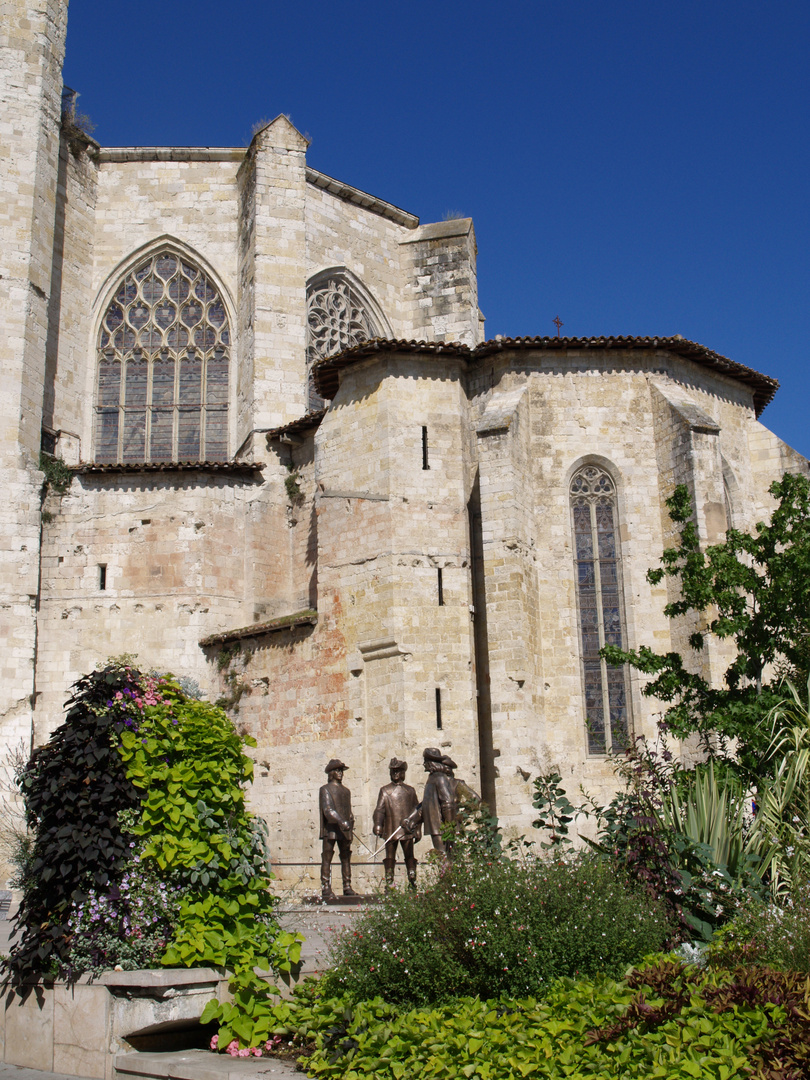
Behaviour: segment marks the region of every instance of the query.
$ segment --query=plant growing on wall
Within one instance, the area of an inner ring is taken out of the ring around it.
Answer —
[[[133,967],[156,962],[172,966],[222,966],[234,972],[235,989],[255,979],[254,966],[291,979],[297,972],[301,944],[295,936],[281,933],[276,920],[262,823],[246,810],[244,787],[252,777],[253,762],[243,751],[244,743],[221,708],[188,697],[171,677],[145,676],[124,662],[113,662],[76,683],[66,720],[45,746],[36,751],[20,779],[28,822],[34,834],[34,848],[17,921],[21,935],[6,964],[14,982],[45,972],[75,978],[84,971],[112,966]]]

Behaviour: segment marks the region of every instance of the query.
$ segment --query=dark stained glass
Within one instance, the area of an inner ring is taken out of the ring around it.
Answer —
[[[128,408],[138,407],[146,404],[147,396],[147,389],[148,369],[145,361],[131,360],[126,364],[125,385],[125,403]]]
[[[131,307],[128,313],[128,319],[132,327],[137,330],[141,329],[145,325],[149,318],[149,312],[145,305],[138,304]]]
[[[99,363],[99,394],[98,401],[100,407],[118,406],[120,397],[121,363],[115,360],[104,360]]]
[[[226,319],[226,313],[223,305],[219,300],[217,302],[210,304],[208,311],[208,321],[217,327],[224,326]]]
[[[206,391],[206,400],[209,405],[218,404],[227,404],[228,396],[228,362],[223,353],[219,351],[207,366]]]
[[[227,460],[227,412],[221,408],[215,408],[206,410],[205,449],[205,459],[211,461]]]
[[[105,463],[115,463],[118,459],[118,435],[119,411],[117,407],[114,409],[102,408],[97,412],[96,423],[96,456],[98,461]]]
[[[617,542],[615,490],[611,478],[599,467],[590,465],[580,469],[572,479],[570,487],[575,551],[575,560],[588,753],[599,754],[621,749],[627,744],[629,728],[625,669],[608,667],[599,655],[602,644],[623,645],[623,634]]]
[[[122,308],[118,304],[114,303],[109,306],[104,321],[106,326],[109,331],[113,332],[122,324],[124,316]]]
[[[121,284],[106,311],[99,332],[99,374],[96,429],[96,455],[99,460],[112,461],[161,460],[196,460],[202,452],[208,459],[227,460],[230,332],[225,307],[214,285],[201,270],[168,250],[145,259]],[[186,352],[193,340],[195,352]]]
[[[164,291],[164,282],[157,277],[151,276],[141,283],[141,294],[144,301],[148,304],[153,304],[159,302],[163,295]]]
[[[145,460],[145,444],[146,410],[125,410],[123,417],[124,426],[122,448],[122,462],[140,462]]]
[[[153,408],[151,412],[150,435],[150,461],[172,461],[174,409],[159,409]]]
[[[168,302],[164,302],[155,309],[154,317],[155,321],[160,328],[165,329],[174,322],[177,315],[177,310],[174,305]]]
[[[171,282],[168,289],[169,298],[175,303],[180,304],[185,301],[189,294],[190,290],[189,284],[183,277],[176,277]]]
[[[202,360],[195,356],[187,356],[181,359],[178,402],[184,405],[201,404],[200,392],[202,376]]]
[[[216,291],[203,276],[197,282],[194,289],[195,294],[201,301],[212,301],[218,298]]]
[[[190,302],[184,305],[181,314],[181,319],[187,326],[191,327],[197,324],[201,320],[203,313],[203,309],[200,303]]]
[[[171,358],[162,358],[154,363],[153,367],[152,406],[173,405],[175,390],[175,361]]]
[[[166,279],[170,278],[177,271],[177,261],[174,256],[167,254],[159,257],[155,260],[155,271],[161,278]]]
[[[185,348],[189,342],[189,334],[186,328],[178,324],[169,329],[166,336],[166,343],[169,349],[177,350]]]
[[[192,461],[199,460],[200,452],[200,409],[179,408],[178,438],[178,461]]]

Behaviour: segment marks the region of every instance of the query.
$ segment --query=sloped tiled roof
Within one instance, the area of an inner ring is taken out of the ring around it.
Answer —
[[[360,344],[319,362],[314,366],[314,380],[319,393],[326,398],[332,398],[339,387],[339,370],[379,351],[409,352],[439,356],[454,356],[472,362],[505,351],[543,351],[592,350],[596,351],[663,350],[685,358],[743,383],[751,388],[757,416],[772,399],[779,385],[777,380],[719,354],[700,344],[677,335],[672,337],[628,336],[592,337],[535,337],[499,338],[484,342],[472,349],[460,342],[425,342],[413,340],[397,340],[375,339]]]

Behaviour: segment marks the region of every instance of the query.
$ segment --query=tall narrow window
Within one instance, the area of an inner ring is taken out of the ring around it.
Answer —
[[[230,333],[226,309],[215,287],[200,269],[168,250],[147,259],[126,277],[104,314],[98,340],[98,382],[96,416],[96,460],[100,462],[142,462],[217,461],[228,460],[228,380]]]
[[[584,684],[588,753],[601,754],[623,749],[627,745],[630,725],[626,668],[609,666],[598,654],[605,644],[624,646],[624,622],[621,592],[621,572],[617,538],[618,527],[615,484],[607,473],[596,465],[586,465],[573,476],[570,488],[574,533],[581,657]]]

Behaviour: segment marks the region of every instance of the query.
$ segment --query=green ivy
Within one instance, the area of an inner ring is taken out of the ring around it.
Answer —
[[[217,966],[232,972],[231,991],[269,995],[271,986],[253,971],[272,972],[289,982],[300,970],[300,936],[282,933],[276,920],[263,824],[245,809],[245,787],[253,776],[253,762],[243,751],[245,743],[223,711],[210,703],[189,698],[171,677],[144,676],[124,657],[78,681],[66,721],[34,756],[20,779],[30,828],[35,832],[34,850],[18,918],[21,940],[13,946],[8,967],[16,982],[51,969],[73,977],[75,953],[93,967],[99,951],[90,940],[76,941],[77,918],[91,891],[101,904],[124,895],[122,885],[141,870],[172,886],[177,905],[170,939],[160,962],[172,966]]]
[[[253,975],[254,967],[275,972],[287,981],[299,974],[301,938],[281,932],[275,917],[276,900],[270,890],[265,837],[256,819],[246,811],[244,786],[253,779],[253,761],[243,753],[243,745],[256,745],[251,738],[242,739],[222,710],[209,702],[189,700],[175,683],[161,684],[162,702],[148,708],[139,728],[122,732],[119,749],[130,781],[144,793],[140,820],[133,832],[146,839],[143,857],[186,887],[173,939],[162,960],[168,966],[218,965],[233,972],[237,988],[250,983],[260,993],[267,983]]]
[[[129,857],[131,837],[119,827],[118,813],[138,805],[139,795],[114,745],[124,720],[106,705],[129,685],[129,676],[124,669],[109,667],[77,681],[64,724],[58,728],[46,745],[35,750],[19,781],[25,805],[27,824],[34,836],[32,856],[21,884],[23,894],[16,918],[16,939],[5,967],[16,984],[33,975],[54,971],[70,961],[70,913],[85,901],[90,889],[107,889],[122,876]]]

